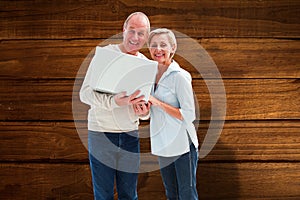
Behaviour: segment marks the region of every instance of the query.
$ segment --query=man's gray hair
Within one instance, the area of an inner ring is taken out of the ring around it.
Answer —
[[[140,15],[144,17],[146,19],[147,23],[148,33],[150,32],[150,22],[148,16],[142,12],[136,12],[132,13],[128,16],[123,25],[123,29],[124,31],[127,27],[128,22],[131,18],[132,16],[136,15]]]

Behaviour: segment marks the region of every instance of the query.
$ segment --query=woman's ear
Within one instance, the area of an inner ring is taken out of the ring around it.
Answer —
[[[175,53],[175,49],[173,47],[170,53],[170,56],[172,59]]]
[[[171,55],[172,53],[174,56],[176,49],[176,45],[174,45],[176,44],[172,45]]]
[[[173,57],[175,53],[173,52],[174,51],[170,52],[170,58],[174,58]]]

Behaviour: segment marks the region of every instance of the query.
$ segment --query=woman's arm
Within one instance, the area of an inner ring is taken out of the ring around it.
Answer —
[[[149,101],[150,101],[152,106],[157,106],[164,110],[167,113],[173,117],[174,117],[180,120],[183,120],[183,118],[181,114],[180,109],[172,106],[164,102],[163,102],[156,98],[152,96],[150,96]]]
[[[150,101],[152,105],[157,106],[164,110],[167,113],[173,117],[174,117],[180,120],[184,120],[189,123],[194,121],[195,119],[195,108],[193,91],[191,82],[191,78],[190,74],[187,73],[183,75],[180,75],[176,77],[175,88],[177,99],[179,103],[179,108],[175,107],[160,100],[152,96],[151,95],[149,101]]]
[[[189,73],[187,72],[183,72],[182,75],[177,77],[175,85],[175,89],[177,98],[179,102],[180,108],[179,110],[182,116],[184,121],[188,123],[192,123],[195,119],[195,106],[194,95],[192,85],[192,79]]]

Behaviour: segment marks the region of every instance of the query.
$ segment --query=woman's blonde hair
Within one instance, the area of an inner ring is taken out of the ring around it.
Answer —
[[[174,52],[173,52],[174,54],[177,48],[177,43],[175,35],[170,29],[164,28],[158,28],[153,30],[152,30],[149,35],[148,42],[148,47],[150,47],[150,43],[153,37],[153,36],[162,34],[166,34],[172,47],[174,47]]]

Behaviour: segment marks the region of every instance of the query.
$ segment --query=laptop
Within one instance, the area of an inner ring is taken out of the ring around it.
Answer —
[[[140,95],[144,95],[144,100],[148,102],[151,90],[155,82],[157,71],[158,62],[141,58],[135,56],[112,50],[102,47],[97,47],[93,58],[91,62],[92,71],[92,75],[90,84],[93,89],[100,92],[110,93],[114,94],[126,91],[127,97],[133,93],[137,90],[141,90]]]

